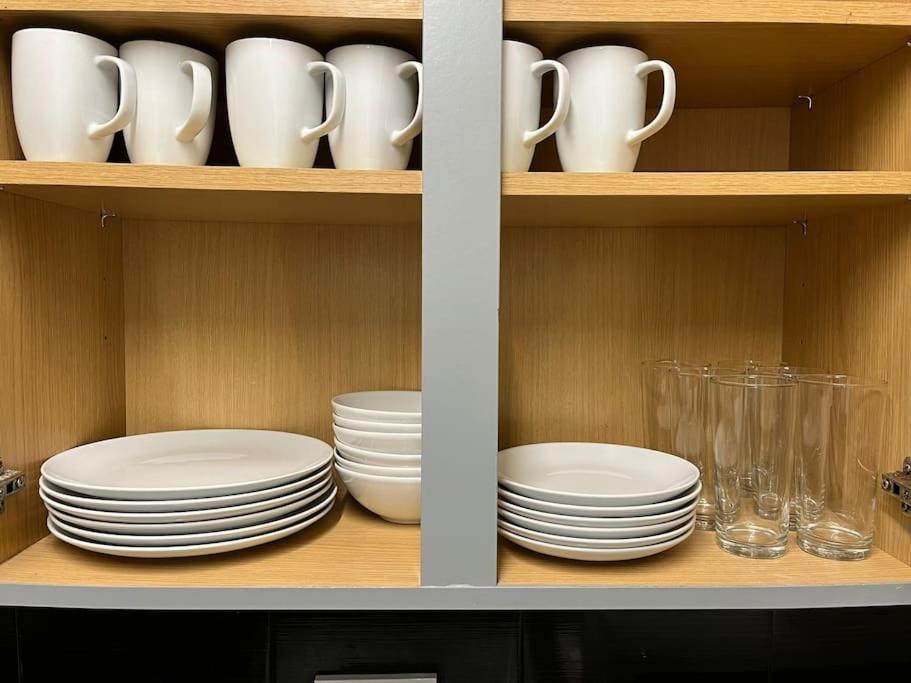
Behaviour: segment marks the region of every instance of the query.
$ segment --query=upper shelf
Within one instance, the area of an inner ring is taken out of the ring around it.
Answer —
[[[503,224],[517,226],[581,226],[780,225],[854,210],[904,202],[911,196],[911,172],[735,172],[713,173],[540,173],[506,173],[503,177]]]
[[[667,60],[678,73],[678,106],[779,106],[792,104],[798,95],[817,93],[887,54],[905,48],[911,21],[911,6],[902,1],[882,2],[866,0],[757,0],[745,3],[739,0],[679,0],[644,4],[635,0],[580,0],[570,3],[559,0],[505,0],[506,36],[533,43],[553,58],[578,47],[601,44],[619,44],[642,48],[651,58]]]

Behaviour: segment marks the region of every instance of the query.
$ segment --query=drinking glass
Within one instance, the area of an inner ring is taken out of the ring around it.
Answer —
[[[677,380],[680,364],[675,360],[662,359],[664,360],[644,361],[641,365],[642,402],[646,448],[669,453],[674,453],[674,433],[678,418],[677,399],[678,395]]]
[[[703,485],[696,509],[696,527],[703,530],[714,530],[714,480],[711,454],[708,436],[708,403],[709,379],[713,373],[710,363],[684,363],[679,366],[677,377],[677,419],[674,438],[674,454],[684,458],[698,467]]]
[[[877,464],[883,445],[885,417],[888,406],[887,384],[883,381],[842,375],[804,375],[799,378],[799,414],[798,481],[799,493],[798,546],[806,552],[829,559],[860,560],[869,556],[873,544],[875,503],[878,483]]]
[[[788,377],[749,374],[717,375],[711,379],[711,425],[715,470],[715,524],[717,540],[721,547],[730,553],[753,558],[773,558],[782,556],[787,550],[789,493],[791,478],[791,449],[797,382]],[[762,473],[762,498],[757,497],[746,474],[759,467]]]

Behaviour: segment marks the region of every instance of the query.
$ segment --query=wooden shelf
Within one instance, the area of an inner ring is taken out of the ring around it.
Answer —
[[[905,202],[911,195],[911,172],[765,172],[685,173],[508,173],[503,176],[503,224],[515,226],[576,226],[783,225],[805,217],[809,220],[852,210]]]
[[[597,563],[565,560],[534,553],[501,539],[499,545],[499,586],[672,587],[685,588],[716,587],[854,586],[870,584],[911,583],[911,568],[878,548],[868,560],[857,562],[840,562],[821,559],[799,550],[794,543],[785,556],[775,560],[754,560],[738,557],[725,552],[718,547],[713,533],[696,531],[689,540],[671,550],[651,558],[625,562]]]
[[[45,163],[17,161],[0,161],[0,184],[6,191],[97,213],[103,208],[121,217],[185,221],[304,222],[315,224],[375,224],[378,216],[387,224],[420,222],[421,206],[421,173],[417,171],[342,171],[331,169],[265,169],[230,167],[149,166],[126,164]]]
[[[633,0],[581,0],[569,4],[560,0],[506,0],[504,4],[505,35],[533,43],[545,52],[545,56],[555,58],[569,50],[595,44],[620,44],[642,48],[651,58],[667,60],[676,70],[678,79],[678,106],[738,106],[791,105],[799,94],[814,94],[891,52],[904,48],[911,20],[911,8],[903,1],[759,0],[750,3],[733,0],[682,0],[644,5]]]

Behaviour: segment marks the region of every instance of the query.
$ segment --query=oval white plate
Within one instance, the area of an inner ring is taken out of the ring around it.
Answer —
[[[383,453],[378,452],[346,445],[336,440],[335,442],[337,451],[341,453],[346,459],[365,464],[378,465],[396,465],[413,467],[417,467],[421,465],[421,454],[413,454]]]
[[[574,526],[544,522],[514,513],[500,507],[499,512],[500,518],[524,529],[560,536],[578,539],[615,539],[634,538],[651,536],[679,528],[694,517],[694,512],[684,516],[670,521],[652,525],[615,528],[597,528],[582,526]]]
[[[348,491],[359,504],[388,521],[404,524],[420,523],[421,507],[421,479],[410,477],[389,477],[372,475],[355,472],[339,466],[337,470]]]
[[[519,535],[542,542],[579,548],[608,549],[634,548],[668,541],[691,530],[695,525],[695,517],[684,524],[664,533],[643,537],[615,539],[604,539],[576,538],[540,532],[523,528],[502,519],[498,519],[498,527]]]
[[[314,524],[326,515],[333,508],[329,507],[320,513],[290,526],[257,536],[215,543],[181,546],[159,547],[130,547],[96,543],[73,537],[58,529],[49,515],[47,522],[48,530],[61,541],[83,549],[109,555],[139,558],[170,558],[198,556],[223,553],[252,547],[278,540],[298,532]]]
[[[699,468],[686,460],[669,454],[633,446],[591,443],[539,443],[511,448],[498,452],[498,479],[501,486],[539,500],[576,505],[609,506],[642,505],[672,499],[690,488],[699,478]]]
[[[275,487],[304,477],[330,462],[333,450],[329,445],[312,437],[276,431],[218,429],[164,432],[122,437],[80,446],[53,456],[42,465],[41,474],[57,486],[92,496],[122,500],[164,500],[222,496]]]
[[[421,391],[365,391],[339,395],[332,399],[333,412],[342,417],[360,420],[395,423],[421,423]]]
[[[634,517],[658,514],[678,509],[691,502],[697,498],[702,488],[701,482],[697,484],[681,497],[666,501],[634,506],[591,506],[571,505],[533,499],[500,487],[498,489],[499,497],[526,508],[559,514],[582,517]]]
[[[39,479],[39,489],[55,500],[82,508],[98,510],[133,512],[172,512],[237,506],[262,500],[272,499],[306,489],[322,483],[326,478],[331,476],[331,464],[300,480],[259,491],[213,497],[166,500],[149,500],[143,501],[88,497],[63,490],[43,478]]]
[[[349,429],[360,431],[387,433],[420,434],[423,426],[419,423],[393,423],[369,421],[353,419],[337,415],[333,415],[334,423],[339,426]]]
[[[421,454],[421,443],[422,439],[420,434],[387,434],[375,432],[360,432],[333,425],[334,434],[337,441],[346,445],[378,451],[382,453],[407,454]]]
[[[683,542],[692,535],[693,529],[686,533],[666,542],[634,548],[610,549],[598,549],[573,547],[541,542],[499,528],[498,533],[505,538],[523,547],[543,554],[561,558],[590,561],[618,561],[638,559],[658,554],[667,550]]]
[[[698,496],[684,507],[664,513],[652,515],[621,517],[588,517],[565,515],[531,509],[509,502],[501,497],[498,501],[499,508],[525,517],[553,524],[602,529],[635,527],[663,523],[680,519],[689,515],[694,512],[698,504]]]
[[[122,512],[85,509],[61,503],[49,498],[39,486],[39,494],[47,507],[59,511],[78,517],[101,521],[139,524],[152,523],[178,523],[233,518],[239,516],[272,509],[298,501],[315,499],[333,484],[330,476],[326,480],[308,488],[273,499],[264,500],[237,506],[189,511],[148,513],[140,512]]]
[[[116,534],[94,531],[69,524],[51,513],[50,517],[59,529],[71,536],[83,538],[100,543],[118,546],[139,547],[161,547],[205,544],[226,541],[260,535],[291,525],[318,514],[332,505],[336,498],[337,488],[333,487],[327,497],[314,506],[288,516],[251,526],[218,531],[175,535],[150,535]]]

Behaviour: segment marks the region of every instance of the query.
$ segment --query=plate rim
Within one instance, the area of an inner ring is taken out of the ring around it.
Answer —
[[[498,497],[498,507],[502,505],[506,510],[522,516],[523,512],[516,512],[510,508],[517,508],[522,511],[532,513],[526,516],[537,521],[551,522],[547,519],[542,519],[532,515],[547,515],[582,522],[598,521],[603,522],[612,522],[622,520],[643,520],[658,517],[664,517],[678,513],[677,517],[670,517],[662,521],[671,521],[695,511],[699,503],[699,497],[697,496],[683,507],[678,509],[653,515],[618,517],[590,517],[567,515],[524,507],[508,500]],[[586,524],[580,523],[575,526],[587,528],[627,528],[634,525],[610,524],[605,526],[600,524]]]
[[[532,508],[540,511],[561,513],[560,508],[571,508],[567,513],[573,516],[600,518],[634,517],[647,515],[641,515],[629,514],[641,508],[656,506],[664,506],[683,501],[683,504],[687,504],[698,497],[702,490],[703,486],[701,481],[697,480],[686,495],[668,500],[640,505],[630,506],[584,506],[538,500],[498,486],[498,497],[505,492],[509,496],[514,496],[542,506],[552,506],[548,508]],[[572,512],[595,511],[591,515],[581,514],[573,515]],[[603,510],[610,510],[612,514],[603,514]],[[671,508],[664,511],[670,511],[675,508]]]
[[[571,538],[597,539],[646,537],[651,534],[641,532],[652,527],[665,527],[653,533],[659,534],[680,526],[690,517],[695,515],[695,509],[678,517],[652,525],[619,527],[598,527],[556,524],[542,520],[531,518],[498,506],[498,515],[516,526],[543,533],[551,533]],[[573,530],[574,534],[552,532],[532,527],[526,524],[534,524],[546,527],[554,527]],[[630,531],[637,532],[627,536],[605,535],[582,535],[586,533],[599,534],[603,532],[613,534],[620,532],[625,533]],[[515,521],[510,518],[516,518],[521,521]]]
[[[649,546],[642,546],[638,548],[593,549],[589,548],[575,548],[545,543],[526,538],[498,528],[499,535],[527,550],[552,557],[581,561],[596,561],[600,562],[615,561],[629,561],[641,559],[662,553],[682,543],[692,536],[696,532],[695,525],[688,532],[678,537],[665,542]],[[559,555],[537,548],[526,545],[522,541],[547,548],[549,547],[559,551],[563,550],[575,553],[575,557],[564,554]],[[636,556],[630,557],[618,557],[618,555],[632,553]],[[650,552],[639,554],[633,552],[639,550],[649,550]],[[513,536],[522,540],[514,540]]]
[[[646,541],[653,537],[641,537],[614,539],[596,539],[574,538],[549,534],[532,530],[527,530],[517,525],[498,519],[498,528],[504,528],[514,534],[542,542],[571,548],[592,549],[624,549],[644,547],[660,544],[672,540],[685,533],[695,526],[695,516],[672,530],[653,536],[662,538],[658,541],[641,543],[635,543],[635,541]],[[538,534],[544,536],[551,536],[555,540],[540,539],[528,534]],[[606,547],[598,547],[594,544],[607,543]],[[573,543],[561,542],[565,540]],[[514,527],[517,531],[509,527]]]

